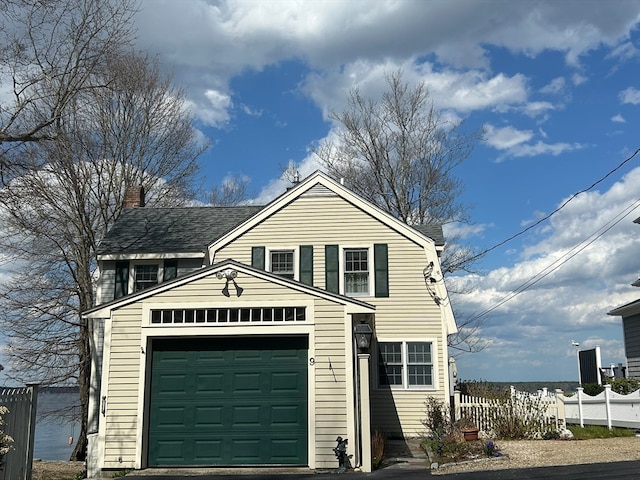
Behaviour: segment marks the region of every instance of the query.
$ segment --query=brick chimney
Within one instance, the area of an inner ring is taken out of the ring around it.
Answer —
[[[125,190],[124,201],[124,208],[128,208],[145,207],[145,193],[144,188],[141,184],[137,186],[127,186]]]

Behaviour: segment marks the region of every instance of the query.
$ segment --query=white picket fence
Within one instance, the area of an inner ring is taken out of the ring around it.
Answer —
[[[534,394],[516,391],[512,385],[511,390],[511,398],[515,401],[513,407],[518,410],[518,403],[522,403],[521,416],[526,417],[532,413],[525,406],[535,404],[539,406],[535,410],[536,418],[529,418],[540,425],[544,431],[557,431],[564,427],[564,405],[557,392],[550,392],[546,389],[541,390]],[[458,391],[454,391],[454,410],[456,419],[465,418],[470,418],[481,431],[490,431],[497,416],[502,414],[501,410],[504,400],[490,399],[465,395]]]
[[[543,425],[550,430],[559,430],[567,424],[594,425],[629,428],[640,430],[640,389],[625,396],[611,391],[611,385],[605,385],[603,392],[595,396],[591,396],[584,394],[583,388],[579,387],[576,395],[566,396],[561,390],[551,391],[544,389],[532,394],[525,392],[520,392],[511,387],[512,398],[539,402],[543,407]],[[472,419],[481,430],[488,431],[498,409],[499,401],[463,395],[457,390],[454,395],[455,418],[467,417]]]
[[[0,389],[0,405],[7,407],[10,412],[2,417],[6,423],[3,427],[4,432],[12,437],[14,441],[12,450],[3,457],[3,464],[0,468],[0,480],[30,480],[33,455],[38,387],[36,384],[25,387]]]
[[[591,396],[584,394],[583,388],[578,388],[577,394],[569,397],[563,395],[559,395],[560,400],[564,403],[565,413],[567,422],[582,425],[600,425],[610,427],[619,427],[640,429],[640,390],[624,395],[613,392],[610,385],[605,385],[605,390],[596,396]]]

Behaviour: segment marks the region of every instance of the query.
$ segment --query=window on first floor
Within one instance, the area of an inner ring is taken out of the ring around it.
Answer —
[[[346,295],[369,295],[369,260],[368,262],[369,252],[367,248],[360,249],[344,249],[344,282]]]
[[[432,342],[427,342],[397,341],[399,342],[378,342],[378,387],[402,388],[406,389],[411,388],[434,387],[433,369]]]
[[[270,252],[271,272],[277,275],[290,279],[294,279],[295,272],[294,259],[294,250],[274,250]]]

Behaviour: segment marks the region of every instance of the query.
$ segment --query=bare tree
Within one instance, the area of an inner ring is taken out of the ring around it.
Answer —
[[[0,173],[4,181],[11,169],[6,156],[7,151],[12,152],[14,161],[20,159],[15,152],[22,144],[55,138],[65,111],[83,91],[104,87],[105,75],[95,75],[105,69],[108,56],[113,52],[122,51],[131,41],[133,32],[131,19],[135,11],[135,0],[0,0],[0,87],[9,92],[8,96],[0,98]]]
[[[248,188],[250,181],[248,177],[241,175],[233,175],[225,178],[222,182],[220,186],[214,187],[210,190],[207,201],[210,205],[217,206],[229,206],[240,205],[247,201],[249,195]]]
[[[36,379],[47,384],[67,384],[77,382],[80,392],[82,427],[72,459],[83,459],[85,454],[91,351],[89,325],[79,314],[94,305],[95,255],[97,245],[122,211],[126,185],[142,185],[149,194],[149,204],[174,205],[185,201],[196,170],[196,160],[205,147],[193,126],[193,115],[187,108],[183,92],[171,86],[171,78],[160,73],[157,63],[145,57],[128,54],[109,56],[105,71],[94,80],[108,86],[100,89],[88,89],[75,96],[62,115],[51,138],[28,144],[21,151],[22,161],[27,167],[22,175],[15,177],[0,190],[0,247],[11,270],[0,290],[0,325],[10,341],[8,353],[10,361],[9,377],[23,381]]]
[[[462,132],[462,123],[447,119],[435,108],[424,82],[412,87],[404,81],[402,71],[397,71],[386,76],[387,87],[379,100],[364,96],[359,89],[352,90],[348,96],[346,109],[339,113],[333,112],[329,117],[339,124],[335,139],[322,142],[315,151],[322,165],[332,177],[343,180],[352,190],[390,214],[410,225],[441,224],[469,221],[468,207],[460,202],[459,197],[463,189],[462,183],[455,175],[455,169],[470,156],[475,145],[482,137],[483,131]],[[471,260],[478,258],[470,248],[449,237],[442,261],[443,272],[471,269]]]

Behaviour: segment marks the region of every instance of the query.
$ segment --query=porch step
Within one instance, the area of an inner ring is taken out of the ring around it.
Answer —
[[[385,452],[385,463],[406,463],[420,465],[424,465],[427,460],[427,456],[420,446],[422,440],[419,438],[407,438],[405,439],[391,439],[387,440]]]

